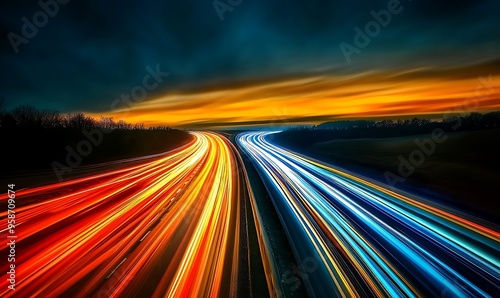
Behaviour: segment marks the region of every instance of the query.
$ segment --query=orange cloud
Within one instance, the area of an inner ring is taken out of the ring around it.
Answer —
[[[196,126],[213,123],[232,125],[246,123],[273,123],[285,119],[289,120],[298,119],[367,118],[409,115],[436,114],[443,113],[451,109],[483,111],[500,109],[500,75],[487,73],[481,77],[474,75],[481,72],[477,69],[454,69],[440,70],[418,69],[398,73],[378,72],[370,72],[353,75],[321,75],[310,77],[288,79],[280,81],[255,83],[237,87],[174,93],[138,103],[129,109],[110,112],[103,115],[132,122],[143,122],[148,125]]]

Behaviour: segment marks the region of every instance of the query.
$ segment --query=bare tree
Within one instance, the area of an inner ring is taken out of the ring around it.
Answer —
[[[132,125],[128,123],[123,120],[119,120],[116,125],[116,128],[119,129],[128,130],[132,129]]]
[[[145,130],[145,126],[144,123],[137,123],[133,125],[132,129],[137,130]]]
[[[107,130],[113,129],[117,126],[113,119],[113,117],[107,117],[101,116],[101,118],[98,124],[100,128]]]
[[[149,127],[149,130],[171,130],[172,128],[168,126],[152,126],[154,127]]]
[[[50,110],[41,110],[39,114],[41,125],[44,128],[50,128],[63,127],[64,123],[64,118],[58,111]]]
[[[67,123],[68,127],[72,128],[83,129],[90,129],[94,128],[98,126],[97,122],[91,117],[86,115],[82,113],[69,113],[67,117]]]
[[[28,105],[20,105],[22,106],[18,106],[11,111],[12,115],[15,120],[17,126],[22,127],[33,128],[37,126],[39,118],[39,113],[37,109],[32,106]]]
[[[101,116],[100,120],[96,121],[93,117],[85,115],[84,113],[71,113],[64,115],[60,114],[58,111],[45,109],[46,110],[39,110],[32,106],[28,105],[23,105],[15,107],[12,111],[7,111],[5,107],[5,99],[0,97],[0,127],[6,128],[9,127],[13,128],[17,127],[28,128],[42,128],[46,129],[57,128],[71,128],[80,130],[85,129],[89,130],[95,128],[99,128],[109,130],[115,129],[126,130],[170,130],[171,128],[167,126],[160,126],[145,128],[144,123],[138,123],[132,124],[122,120],[115,122],[113,117],[107,117]]]

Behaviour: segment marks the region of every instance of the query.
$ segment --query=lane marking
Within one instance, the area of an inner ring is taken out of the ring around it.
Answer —
[[[121,265],[125,262],[127,258],[124,258],[115,268],[106,278],[106,279],[110,279],[108,278],[111,277]]]
[[[148,231],[140,240],[139,242],[141,242],[148,236],[151,231]]]

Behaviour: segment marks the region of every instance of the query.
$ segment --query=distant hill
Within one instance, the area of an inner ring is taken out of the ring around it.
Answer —
[[[375,138],[389,138],[431,133],[437,128],[446,132],[451,132],[481,130],[500,128],[500,111],[486,113],[473,113],[463,116],[455,116],[446,118],[439,121],[433,121],[429,119],[420,119],[416,118],[410,119],[384,120],[380,121],[360,120],[345,120],[328,122],[312,127],[299,127],[291,128],[278,134],[271,136],[275,141],[292,148],[296,147],[300,148],[307,144],[326,142],[331,140],[346,139]]]

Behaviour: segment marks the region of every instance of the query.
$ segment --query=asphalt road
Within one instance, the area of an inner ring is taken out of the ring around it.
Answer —
[[[70,180],[15,190],[16,290],[11,291],[5,278],[0,281],[0,297],[41,297],[262,297],[272,295],[291,297],[418,296],[460,297],[465,296],[495,296],[500,289],[500,235],[498,227],[423,198],[387,189],[373,182],[271,144],[266,138],[269,132],[242,133],[233,138],[238,148],[234,147],[226,136],[210,132],[199,132],[191,143],[165,154],[87,167]],[[0,259],[0,269],[7,273],[9,264],[6,257]],[[8,240],[8,230],[5,224],[1,231],[1,239]],[[5,208],[0,214],[0,220],[6,223],[8,214]],[[8,256],[9,248],[3,245],[0,255]],[[8,197],[5,193],[0,196],[1,203],[7,203]]]

